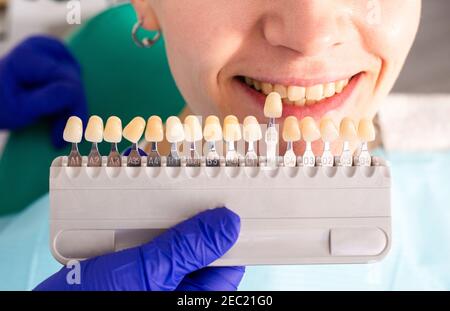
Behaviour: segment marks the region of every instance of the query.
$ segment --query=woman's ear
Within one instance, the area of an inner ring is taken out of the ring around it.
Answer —
[[[151,5],[149,0],[131,0],[133,6],[136,12],[138,19],[143,20],[143,28],[154,31],[159,30],[160,30],[160,26],[153,8]]]

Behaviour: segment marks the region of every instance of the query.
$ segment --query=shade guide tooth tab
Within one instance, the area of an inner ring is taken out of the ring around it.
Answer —
[[[208,142],[219,141],[223,139],[222,129],[219,118],[217,116],[211,115],[206,118],[204,126],[203,135],[204,139]]]
[[[227,145],[227,149],[225,158],[226,166],[239,166],[239,155],[235,149],[235,142],[242,139],[242,135],[240,125],[238,120],[236,116],[232,115],[229,115],[224,118],[223,125],[223,137]]]
[[[105,127],[103,136],[105,141],[111,143],[120,143],[122,139],[122,124],[121,119],[115,116],[110,116],[107,120]]]
[[[243,126],[243,137],[246,142],[254,142],[258,141],[262,138],[262,134],[261,127],[256,117],[252,116],[248,116],[244,119]]]
[[[305,151],[302,157],[302,162],[303,166],[308,167],[314,167],[316,163],[316,159],[314,154],[312,150],[312,142],[319,140],[321,136],[320,131],[317,125],[315,120],[311,117],[307,116],[301,120],[301,130],[303,138],[306,143]]]
[[[158,116],[152,115],[154,116],[149,117],[147,121],[147,124],[145,134],[145,140],[149,142],[159,142],[163,141],[164,137],[163,123],[161,118]]]
[[[375,132],[375,128],[371,119],[364,118],[360,120],[358,127],[358,136],[361,142],[359,153],[357,160],[359,166],[371,166],[371,160],[372,158],[368,150],[368,142],[374,141],[376,133]]]
[[[282,115],[282,100],[280,95],[276,92],[272,92],[267,95],[265,102],[264,109],[264,113],[265,117],[270,118],[280,118]]]
[[[189,115],[185,118],[184,122],[185,140],[188,142],[195,142],[203,139],[202,131],[202,128],[198,117],[193,115]]]
[[[104,129],[103,125],[103,121],[99,116],[95,116],[95,115],[90,117],[85,130],[85,137],[86,141],[94,143],[98,143],[102,142],[103,138],[103,133]]]
[[[331,143],[335,141],[335,140],[339,138],[339,132],[333,120],[328,117],[324,117],[320,122],[320,130],[323,143],[323,151],[321,157],[321,166],[327,167],[331,167],[335,165],[334,156],[331,150]]]
[[[83,135],[83,126],[82,121],[79,117],[73,116],[72,116],[67,120],[66,125],[63,134],[63,138],[66,142],[73,143],[80,143],[82,139]]]
[[[141,138],[143,133],[145,129],[145,120],[141,117],[137,117],[133,118],[126,126],[123,130],[123,137],[129,141],[134,144],[137,144]]]
[[[184,129],[182,124],[179,118],[175,116],[171,116],[167,119],[166,124],[166,138],[169,143],[175,143],[182,142],[185,138]]]
[[[298,119],[294,116],[289,116],[284,120],[282,136],[284,141],[289,142],[293,142],[297,141],[301,139],[301,133],[299,124]]]
[[[340,157],[340,165],[348,167],[353,165],[353,153],[350,146],[351,142],[357,139],[357,131],[353,119],[346,117],[342,119],[340,126],[340,136],[343,141],[342,150]]]

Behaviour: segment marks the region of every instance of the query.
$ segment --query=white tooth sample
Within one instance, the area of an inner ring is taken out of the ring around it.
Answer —
[[[175,116],[170,116],[166,121],[166,138],[169,143],[175,143],[183,141],[185,137],[184,129],[182,124],[179,118]]]
[[[142,136],[143,133],[145,129],[145,120],[141,117],[135,117],[129,122],[123,130],[123,137],[125,138],[132,143],[137,144]]]
[[[192,115],[188,115],[185,119],[184,122],[185,140],[189,142],[195,142],[200,140],[203,138],[202,133],[202,128],[199,120],[196,116]]]
[[[342,120],[340,126],[340,136],[343,141],[351,142],[352,141],[356,139],[357,139],[357,131],[354,123],[352,119],[348,117],[347,117],[343,119]]]
[[[297,101],[305,99],[306,95],[306,88],[298,86],[289,86],[287,89],[287,95],[290,101]]]
[[[223,137],[222,130],[219,118],[217,116],[211,115],[206,118],[204,127],[203,134],[204,139],[208,142],[220,141]]]
[[[336,126],[331,118],[323,118],[320,123],[320,129],[322,140],[325,142],[332,142],[336,140],[339,136],[339,132]]]
[[[304,141],[307,142],[312,142],[317,140],[320,139],[321,135],[320,131],[314,119],[313,118],[308,116],[308,117],[303,118],[301,121],[301,132],[303,136]]]
[[[243,126],[243,136],[245,141],[248,142],[254,142],[259,141],[262,137],[262,133],[260,125],[256,118],[253,116],[248,116],[244,119]]]
[[[250,86],[253,85],[253,80],[251,78],[247,77],[245,77],[245,80],[246,84]]]
[[[293,142],[297,141],[301,139],[301,134],[298,119],[294,116],[288,116],[284,121],[282,135],[284,141],[287,142]]]
[[[259,91],[262,89],[261,82],[254,80],[254,83],[253,84],[255,89]]]
[[[315,100],[317,101],[322,99],[323,97],[323,85],[321,84],[317,85],[316,85],[309,87],[306,88],[306,99],[309,100]]]
[[[281,98],[279,94],[275,92],[271,92],[266,98],[265,104],[264,107],[264,113],[265,117],[270,118],[278,118],[282,116],[282,102]]]
[[[275,84],[277,85],[274,85],[273,91],[278,93],[279,94],[281,98],[287,98],[287,90],[285,86],[279,84]]]
[[[306,99],[304,98],[299,100],[298,100],[293,103],[297,106],[304,106],[306,103]]]
[[[335,89],[336,93],[341,93],[346,85],[348,84],[348,80],[342,80],[335,83]]]
[[[358,136],[361,141],[366,142],[370,142],[375,140],[376,135],[374,126],[372,120],[364,118],[360,120],[358,127]]]
[[[238,141],[243,138],[242,137],[241,129],[237,117],[233,115],[230,115],[226,116],[223,122],[223,137],[226,142],[233,142]]]
[[[82,121],[79,117],[73,116],[71,116],[67,121],[63,134],[63,138],[66,142],[73,143],[80,143],[82,139],[83,133],[83,128]]]
[[[110,116],[107,120],[105,127],[103,137],[104,135],[104,140],[109,143],[117,143],[121,142],[122,138],[122,124],[121,119],[115,116]]]
[[[147,124],[145,133],[145,137],[146,141],[151,142],[161,142],[163,139],[164,135],[162,119],[158,116],[154,115],[147,119]]]
[[[103,132],[104,130],[103,125],[103,121],[99,116],[95,116],[95,115],[90,117],[85,131],[85,137],[86,141],[94,143],[98,143],[102,142],[103,138]]]
[[[328,83],[324,85],[323,96],[327,98],[332,96],[336,93],[335,84],[333,81],[332,83]]]
[[[273,91],[273,87],[272,84],[268,83],[262,83],[261,86],[262,92],[266,95],[267,95]]]

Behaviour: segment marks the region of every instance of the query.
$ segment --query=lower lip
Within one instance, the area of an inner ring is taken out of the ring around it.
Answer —
[[[363,73],[359,73],[351,78],[348,84],[341,93],[335,95],[329,98],[324,99],[312,105],[297,106],[293,104],[285,104],[283,101],[283,118],[290,116],[295,116],[299,119],[310,116],[316,119],[319,119],[328,112],[332,110],[336,110],[343,106],[351,95],[358,84]],[[266,96],[262,93],[247,85],[245,82],[235,79],[235,80],[240,86],[252,99],[254,103],[263,109],[264,107]]]

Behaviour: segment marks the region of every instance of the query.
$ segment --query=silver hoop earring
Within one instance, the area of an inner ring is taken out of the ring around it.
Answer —
[[[132,38],[134,42],[138,47],[143,48],[149,48],[156,44],[159,39],[160,39],[161,35],[160,31],[157,31],[157,32],[153,38],[147,38],[139,39],[137,34],[139,30],[140,29],[141,29],[143,24],[143,20],[141,19],[133,26],[132,33]]]

